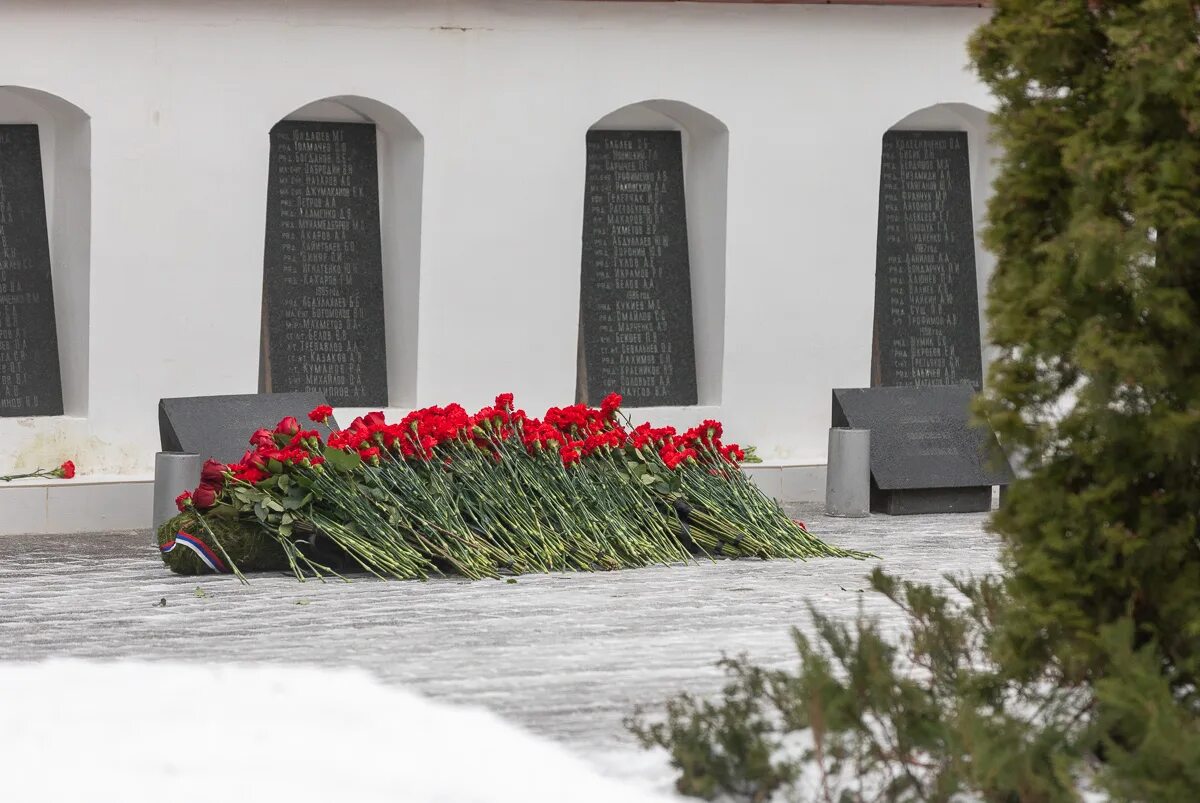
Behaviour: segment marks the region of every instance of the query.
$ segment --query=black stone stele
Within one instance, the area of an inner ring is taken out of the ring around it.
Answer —
[[[922,386],[966,383],[979,390],[983,378],[967,133],[950,131],[888,131],[883,138],[879,206],[871,386]]]
[[[0,416],[51,416],[64,414],[39,133],[36,124],[0,125]]]
[[[196,453],[207,459],[211,457],[227,463],[239,460],[250,447],[248,440],[251,433],[260,428],[274,428],[279,421],[288,416],[297,417],[302,429],[317,429],[324,437],[328,430],[309,421],[306,415],[318,406],[329,403],[321,392],[298,393],[254,394],[169,398],[160,399],[158,410],[161,451]],[[336,422],[331,418],[329,422],[336,429]]]
[[[283,121],[272,128],[264,264],[264,318],[259,390],[271,392],[320,391],[336,405],[381,406],[388,404],[376,132],[374,124]]]
[[[969,408],[974,392],[969,385],[956,385],[832,390],[832,426],[871,430],[871,511],[892,514],[982,512],[991,509],[993,486],[1006,486],[1014,480],[1012,470],[991,429],[972,422]]]
[[[612,391],[622,393],[626,407],[693,405],[698,403],[681,138],[678,131],[592,131],[588,132],[581,277],[580,400],[595,404]]]

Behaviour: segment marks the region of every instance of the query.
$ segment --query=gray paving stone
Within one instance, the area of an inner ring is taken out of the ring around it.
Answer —
[[[299,583],[289,576],[256,574],[245,587],[228,577],[185,578],[170,574],[162,565],[146,531],[99,535],[0,537],[0,660],[35,660],[51,656],[271,662],[364,666],[385,680],[443,700],[480,705],[587,754],[613,752],[631,757],[632,742],[620,722],[636,703],[657,703],[682,690],[711,694],[722,680],[713,662],[723,653],[747,653],[767,665],[789,665],[793,659],[788,627],[807,624],[806,601],[850,618],[861,608],[897,630],[904,622],[884,600],[863,590],[874,561],[826,560],[799,562],[724,561],[608,573],[523,576],[517,582],[438,580],[405,583],[358,579],[351,583]],[[814,531],[836,544],[876,552],[887,569],[911,580],[939,581],[944,572],[984,574],[997,570],[997,539],[984,531],[985,515],[827,519],[811,504],[794,510]]]

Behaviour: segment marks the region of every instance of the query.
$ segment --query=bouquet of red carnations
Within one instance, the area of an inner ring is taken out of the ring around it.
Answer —
[[[620,411],[621,397],[612,393],[597,409],[582,404],[548,410],[540,420],[514,408],[510,393],[471,416],[458,404],[414,410],[397,423],[387,423],[382,413],[370,413],[340,430],[304,429],[296,418],[285,418],[272,430],[260,429],[250,437],[251,448],[237,464],[206,463],[197,489],[179,495],[180,514],[161,528],[157,538],[166,564],[181,573],[287,568],[299,578],[337,576],[347,568],[402,580],[453,574],[475,579],[510,573],[611,569],[683,562],[698,555],[759,558],[864,557],[820,542],[752,484],[738,466],[745,454],[737,445],[722,443],[722,424],[709,420],[679,435],[672,427],[633,426]],[[308,415],[315,426],[325,426],[333,410],[322,405]]]

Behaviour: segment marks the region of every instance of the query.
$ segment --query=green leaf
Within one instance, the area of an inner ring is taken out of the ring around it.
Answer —
[[[327,463],[335,470],[343,472],[352,472],[361,466],[362,462],[360,457],[355,453],[348,453],[341,450],[333,449],[326,447],[323,453]]]

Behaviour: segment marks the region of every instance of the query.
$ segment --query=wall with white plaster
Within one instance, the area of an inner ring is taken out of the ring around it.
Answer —
[[[53,129],[54,163],[46,192],[65,192],[76,222],[65,230],[53,210],[55,284],[70,416],[59,419],[0,419],[0,466],[31,467],[74,455],[85,472],[125,475],[148,473],[158,441],[155,405],[162,396],[254,392],[257,388],[269,129],[278,121],[323,98],[387,128],[383,203],[392,403],[399,407],[458,400],[470,407],[510,390],[529,411],[573,400],[576,377],[580,257],[586,130],[629,105],[659,100],[658,110],[691,107],[725,128],[707,131],[719,189],[692,204],[693,254],[705,267],[696,282],[703,408],[652,410],[654,417],[682,423],[715,414],[733,437],[786,464],[824,463],[831,387],[864,386],[869,376],[881,134],[917,111],[944,103],[962,126],[978,122],[962,108],[989,109],[994,103],[966,66],[965,41],[988,12],[975,9],[569,2],[315,2],[78,2],[66,5],[10,0],[0,12],[0,85],[44,91],[81,111],[69,124],[26,113]],[[20,116],[21,92],[0,94],[0,120]]]

